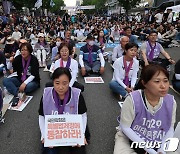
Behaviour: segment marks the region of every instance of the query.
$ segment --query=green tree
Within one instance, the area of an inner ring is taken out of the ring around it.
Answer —
[[[99,11],[105,8],[105,5],[103,4],[105,4],[107,0],[83,0],[82,6],[83,5],[84,6],[91,5],[95,5],[95,10],[98,11]],[[90,14],[94,12],[94,10],[86,10],[83,12],[89,13]]]
[[[50,10],[52,12],[58,12],[60,9],[60,7],[65,5],[63,0],[53,0],[53,1],[55,4],[55,6],[51,7],[50,4],[50,0],[42,0],[42,8]],[[19,10],[23,8],[21,7],[26,7],[30,9],[33,8],[37,0],[11,0],[11,1],[16,8],[17,9]]]
[[[28,0],[30,1],[26,0],[10,0],[16,8],[18,10],[22,9],[22,7],[33,8],[36,1],[37,0]]]
[[[137,5],[141,0],[118,0],[120,6],[121,6],[122,8],[123,6],[126,11],[126,13],[128,13],[128,9],[129,10]]]
[[[43,6],[42,7],[47,9],[51,11],[52,12],[58,12],[59,11],[61,6],[65,6],[64,1],[62,0],[54,0],[52,1],[56,4],[52,7],[50,5],[50,1],[52,0],[43,0]]]

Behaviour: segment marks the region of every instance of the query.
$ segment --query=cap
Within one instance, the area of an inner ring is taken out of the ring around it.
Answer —
[[[93,35],[88,35],[87,38],[87,40],[94,40],[95,39]]]
[[[39,37],[44,37],[44,34],[43,33],[39,33],[38,36]]]

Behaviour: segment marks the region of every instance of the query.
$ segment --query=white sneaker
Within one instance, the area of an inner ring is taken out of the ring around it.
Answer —
[[[120,95],[119,96],[119,100],[122,100],[123,97]]]
[[[41,69],[42,66],[42,62],[40,60],[39,62],[39,66]]]
[[[46,67],[46,62],[43,62],[43,63],[42,67]]]
[[[17,94],[19,95],[18,96],[21,101],[24,101],[26,99],[26,95],[23,91],[23,93],[21,92]]]

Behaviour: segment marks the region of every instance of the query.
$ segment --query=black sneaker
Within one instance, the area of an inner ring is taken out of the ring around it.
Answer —
[[[5,123],[5,120],[2,115],[2,111],[0,111],[0,123]]]
[[[12,101],[12,105],[10,106],[14,107],[17,106],[19,101],[19,97],[14,97]]]

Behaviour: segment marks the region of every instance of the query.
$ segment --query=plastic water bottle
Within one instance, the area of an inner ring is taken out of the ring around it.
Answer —
[[[3,71],[4,77],[7,77],[7,72],[5,67],[4,66]]]

